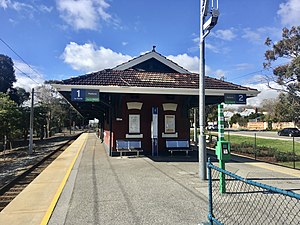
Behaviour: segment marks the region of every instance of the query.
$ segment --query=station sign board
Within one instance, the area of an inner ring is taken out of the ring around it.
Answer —
[[[84,102],[99,102],[99,90],[89,89],[71,89],[71,101]]]
[[[246,104],[246,94],[224,94],[224,103],[227,104]]]

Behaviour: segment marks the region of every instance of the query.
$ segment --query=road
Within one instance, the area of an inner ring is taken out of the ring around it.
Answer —
[[[273,131],[248,131],[230,130],[226,130],[225,128],[225,134],[228,134],[229,131],[230,135],[236,135],[247,136],[254,137],[255,133],[257,138],[275,139],[282,140],[288,140],[292,141],[293,139],[292,137],[282,136],[278,136],[277,132]],[[295,137],[295,141],[300,143],[300,137]]]

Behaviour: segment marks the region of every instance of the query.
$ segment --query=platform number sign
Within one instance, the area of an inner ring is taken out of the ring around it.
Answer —
[[[229,104],[246,104],[246,94],[224,94],[224,103]]]
[[[83,102],[99,102],[99,90],[85,89],[71,89],[71,99],[72,101]]]

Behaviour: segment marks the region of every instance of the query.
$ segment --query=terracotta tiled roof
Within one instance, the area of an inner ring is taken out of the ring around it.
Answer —
[[[174,88],[178,88],[197,89],[199,86],[199,78],[198,74],[192,73],[187,74],[177,73],[167,73],[151,72],[147,72],[132,70],[104,70],[65,80],[59,82],[66,85],[82,85],[105,86],[120,86],[141,87]],[[257,90],[253,89],[228,82],[209,77],[205,77],[205,88],[208,89],[238,90]]]

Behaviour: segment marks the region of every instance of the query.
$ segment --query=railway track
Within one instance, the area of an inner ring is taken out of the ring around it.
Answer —
[[[69,146],[71,145],[80,134],[75,136],[64,144],[43,158],[42,160],[35,164],[27,170],[8,183],[2,187],[0,189],[0,212],[22,191],[49,165]]]

